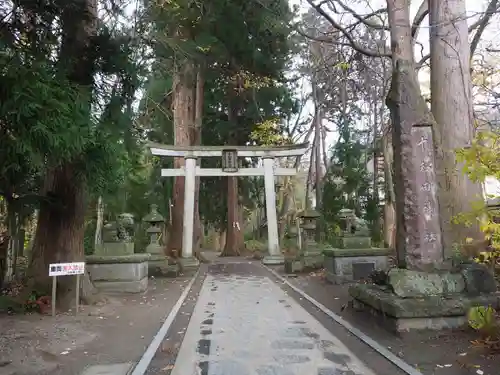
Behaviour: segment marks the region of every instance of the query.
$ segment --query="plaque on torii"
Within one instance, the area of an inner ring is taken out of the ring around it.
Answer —
[[[222,152],[222,171],[225,172],[233,173],[238,171],[238,159],[237,150],[235,149],[223,149]]]

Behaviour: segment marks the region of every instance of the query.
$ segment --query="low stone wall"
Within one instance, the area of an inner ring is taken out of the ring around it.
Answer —
[[[336,284],[340,284],[359,280],[366,279],[373,270],[387,270],[389,266],[389,259],[390,249],[381,248],[359,249],[332,249],[323,250],[324,260],[324,266],[327,280],[332,283]]]
[[[95,286],[104,293],[139,293],[145,291],[148,285],[148,266],[149,254],[131,254],[133,255],[115,256],[90,256],[86,257],[86,266],[89,271],[91,279]]]

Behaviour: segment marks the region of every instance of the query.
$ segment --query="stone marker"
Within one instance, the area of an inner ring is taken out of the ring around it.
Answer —
[[[420,94],[420,89],[409,71],[414,69],[414,64],[398,62],[393,78],[387,105],[391,108],[393,134],[394,162],[397,223],[396,250],[399,269],[394,269],[389,272],[387,285],[354,285],[349,288],[349,293],[354,299],[354,305],[383,317],[384,321],[392,324],[396,330],[454,328],[467,324],[467,314],[470,307],[480,305],[490,305],[497,309],[500,305],[500,300],[493,275],[483,265],[463,265],[459,270],[452,270],[445,261],[438,206],[434,150],[432,131],[433,120],[427,107]]]

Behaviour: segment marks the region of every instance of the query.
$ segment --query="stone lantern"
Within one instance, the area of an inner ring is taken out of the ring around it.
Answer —
[[[299,214],[299,216],[302,220],[300,226],[303,234],[302,237],[302,252],[304,267],[309,268],[317,268],[322,267],[323,259],[322,250],[316,240],[316,235],[317,221],[320,215],[316,210],[306,210]]]
[[[316,210],[306,210],[299,214],[299,217],[302,218],[300,227],[303,232],[303,238],[304,246],[306,247],[309,245],[316,245],[316,240],[315,238],[317,225],[317,221],[320,215]]]
[[[160,237],[161,232],[162,234],[162,225],[164,222],[164,217],[158,213],[158,207],[156,204],[152,204],[150,208],[150,213],[143,218],[143,221],[150,224],[149,228],[145,231],[150,235],[150,243],[146,248],[146,252],[153,254],[164,253],[159,243]]]
[[[155,274],[162,270],[168,262],[162,246],[160,244],[160,238],[164,221],[164,217],[158,212],[158,205],[152,204],[150,207],[150,213],[143,218],[143,221],[150,225],[146,232],[150,237],[150,242],[146,248],[147,253],[151,254],[149,262],[149,274]]]

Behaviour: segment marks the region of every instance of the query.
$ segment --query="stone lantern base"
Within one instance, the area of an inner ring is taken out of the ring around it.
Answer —
[[[265,265],[283,265],[285,262],[285,258],[283,254],[278,254],[280,255],[267,255],[263,258],[262,263]]]

